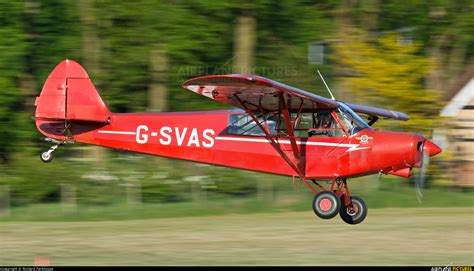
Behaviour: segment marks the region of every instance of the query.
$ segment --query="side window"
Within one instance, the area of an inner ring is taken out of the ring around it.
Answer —
[[[312,113],[303,113],[298,117],[298,113],[292,113],[290,114],[291,122],[294,124],[296,120],[296,127],[294,127],[294,133],[295,137],[299,137],[304,138],[308,137],[308,132],[313,126],[313,122]],[[285,122],[283,116],[280,116],[280,125],[278,130],[281,132],[279,133],[280,137],[288,137],[288,133]]]
[[[341,137],[346,135],[343,130],[338,123],[332,116],[330,111],[320,111],[318,112],[309,112],[300,114],[299,119],[297,113],[292,113],[291,116],[292,123],[297,122],[294,131],[295,136],[303,138],[310,137]],[[281,119],[280,130],[282,135],[287,135],[287,130],[282,116]]]
[[[244,135],[261,136],[265,136],[265,134],[260,128],[248,114],[244,112],[238,112],[234,113],[230,113],[228,121],[228,133],[231,134]],[[271,117],[265,120],[261,114],[256,117],[262,125],[268,129],[270,134],[276,134],[276,126],[277,122]]]
[[[313,112],[303,113],[299,115],[296,113],[291,113],[290,117],[293,124],[296,122],[296,126],[294,130],[295,137],[305,138],[310,137],[340,137],[345,136],[343,129],[333,117],[330,111],[320,111],[318,112]],[[228,134],[259,136],[265,136],[265,134],[247,113],[240,111],[229,113],[228,124]],[[288,137],[288,132],[283,117],[276,113],[266,113],[264,116],[260,114],[256,116],[261,125],[267,128],[271,136],[280,137]]]
[[[313,128],[309,129],[308,133],[310,137],[339,137],[346,136],[342,128],[332,115],[330,111],[321,111],[313,113],[313,119],[314,123]]]

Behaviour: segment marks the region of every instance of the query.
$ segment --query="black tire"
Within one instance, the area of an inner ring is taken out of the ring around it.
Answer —
[[[49,150],[47,150],[43,151],[40,155],[41,162],[42,161],[46,163],[49,163],[50,162],[54,159],[53,152],[48,153]]]
[[[317,216],[323,219],[330,219],[334,217],[338,214],[339,210],[341,207],[341,201],[339,197],[333,192],[329,191],[322,191],[315,196],[312,204],[313,210]]]
[[[368,210],[367,206],[363,200],[362,199],[362,198],[356,196],[352,196],[351,199],[353,205],[353,209],[351,210],[344,206],[341,207],[339,213],[342,220],[347,223],[353,225],[361,223],[366,218]]]

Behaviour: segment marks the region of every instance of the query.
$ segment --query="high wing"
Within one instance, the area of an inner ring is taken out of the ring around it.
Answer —
[[[269,79],[258,76],[241,74],[232,74],[230,75],[215,75],[199,77],[188,80],[182,84],[183,88],[187,89],[217,101],[239,108],[244,109],[262,131],[269,142],[301,179],[304,182],[316,193],[317,192],[308,182],[305,175],[305,170],[297,144],[294,133],[294,123],[291,118],[291,112],[298,112],[298,116],[301,112],[310,111],[338,109],[341,105],[341,102],[322,97]],[[256,116],[257,114],[271,111],[281,111],[291,145],[293,156],[293,161],[281,148],[278,139],[271,136],[267,129]],[[379,116],[389,117],[397,119],[409,118],[402,113],[381,109],[351,104],[347,104],[352,110],[368,114],[371,118],[369,124],[373,124],[377,120]]]
[[[284,94],[287,107],[289,111],[304,111],[315,110],[334,109],[339,106],[336,101],[323,97],[259,76],[240,74],[234,74],[230,75],[215,75],[199,77],[191,79],[183,83],[182,87],[217,101],[222,102],[241,109],[255,111],[279,111],[279,96]]]
[[[344,103],[348,106],[354,111],[358,113],[362,113],[377,118],[379,117],[390,118],[397,120],[406,121],[409,119],[409,116],[401,112],[394,111],[378,108],[363,105]]]
[[[191,79],[182,84],[183,88],[187,89],[212,99],[241,109],[255,111],[279,111],[281,105],[279,101],[279,96],[285,93],[286,99],[286,105],[289,111],[293,112],[298,111],[304,112],[305,111],[334,109],[340,106],[338,102],[315,94],[262,77],[253,75],[237,74],[219,75],[204,76]],[[379,117],[390,118],[405,121],[410,117],[404,113],[378,108],[356,104],[344,103],[356,112],[366,114],[371,116],[370,120],[375,122]]]

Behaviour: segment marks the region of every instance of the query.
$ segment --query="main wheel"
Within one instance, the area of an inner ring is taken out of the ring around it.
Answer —
[[[358,224],[360,223],[366,218],[367,214],[367,207],[365,203],[362,199],[362,198],[356,196],[352,196],[351,199],[352,204],[349,206],[344,206],[340,209],[339,213],[342,220],[347,223],[350,224]]]
[[[323,219],[329,219],[335,217],[339,211],[341,205],[341,201],[339,197],[333,192],[329,191],[322,191],[315,196],[313,200],[313,205],[312,203],[313,210],[317,216]]]
[[[49,150],[46,150],[41,153],[40,158],[43,162],[48,163],[52,161],[54,157],[52,152],[49,152]]]

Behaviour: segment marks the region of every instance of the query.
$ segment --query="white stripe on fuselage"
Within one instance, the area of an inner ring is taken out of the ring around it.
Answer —
[[[111,131],[103,130],[99,130],[98,133],[109,134],[115,134],[132,135],[136,135],[136,132],[119,131]]]
[[[370,147],[359,147],[359,144],[345,144],[326,142],[314,142],[296,141],[296,144],[300,145],[321,146],[325,146],[342,147],[349,148],[345,151],[348,152],[359,150],[367,149]],[[267,139],[250,138],[234,137],[218,137],[215,137],[215,140],[226,141],[251,142],[262,143],[268,143],[271,141]],[[98,133],[109,134],[133,135],[136,135],[136,132],[120,131],[115,131],[99,130]],[[275,141],[280,144],[291,144],[291,140],[280,140],[276,139]],[[157,133],[152,133],[152,136],[157,136]]]
[[[367,149],[370,147],[358,147],[361,145],[357,144],[345,144],[326,142],[314,142],[296,141],[296,144],[300,145],[321,146],[322,146],[344,147],[349,148],[345,151],[348,152],[359,150]],[[271,141],[267,139],[248,138],[234,137],[217,137],[214,139],[218,140],[229,141],[250,142],[264,142],[266,143]],[[287,140],[278,140],[277,138],[276,142],[282,144],[291,144],[291,141]]]
[[[325,146],[333,146],[346,147],[350,147],[350,148],[359,146],[359,144],[344,144],[325,142],[313,142],[297,141],[295,142],[299,145],[304,145]],[[271,142],[267,139],[246,138],[234,137],[217,137],[214,139],[218,140],[231,141],[252,142]],[[278,140],[277,138],[276,142],[282,144],[291,144],[291,141],[287,140]]]

